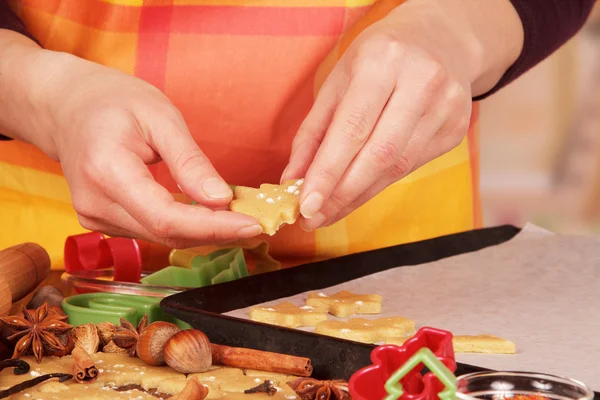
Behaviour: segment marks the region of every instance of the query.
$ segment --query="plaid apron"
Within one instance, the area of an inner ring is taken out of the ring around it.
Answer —
[[[322,82],[350,43],[365,27],[383,17],[403,0],[18,0],[8,1],[32,33],[45,48],[65,52],[124,71],[147,81],[161,89],[181,111],[196,141],[229,184],[256,186],[268,182],[277,182],[287,162],[294,134],[310,108]],[[343,220],[329,227],[308,234],[295,225],[285,227],[269,239],[271,255],[286,265],[290,265],[419,240],[472,229],[481,225],[478,182],[477,109],[475,105],[470,131],[460,145],[387,189]],[[30,145],[14,141],[0,144],[0,248],[27,241],[39,243],[49,251],[55,271],[62,269],[62,250],[66,236],[83,232],[71,204],[69,189],[58,164]],[[174,193],[179,192],[165,165],[160,163],[150,167],[157,181]]]

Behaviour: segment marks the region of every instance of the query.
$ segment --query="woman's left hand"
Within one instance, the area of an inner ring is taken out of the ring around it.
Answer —
[[[421,166],[451,150],[461,142],[468,129],[471,113],[473,83],[480,78],[479,71],[482,66],[480,50],[482,44],[471,25],[454,15],[448,15],[444,3],[456,6],[455,1],[409,1],[391,12],[387,17],[365,29],[349,47],[324,83],[311,110],[294,139],[290,161],[281,179],[305,177],[300,202],[302,228],[310,230],[329,225],[344,217],[386,188]],[[493,80],[486,85],[493,86]]]

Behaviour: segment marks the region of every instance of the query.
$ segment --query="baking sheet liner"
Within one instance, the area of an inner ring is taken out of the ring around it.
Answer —
[[[457,361],[490,369],[544,372],[574,378],[584,382],[594,390],[600,391],[600,239],[593,237],[568,236],[556,235],[529,224],[517,236],[505,243],[474,252],[451,257],[434,262],[411,267],[399,267],[354,280],[322,290],[327,295],[343,289],[359,293],[378,293],[384,297],[382,313],[376,316],[358,316],[368,318],[401,316],[413,319],[418,327],[429,326],[450,330],[455,334],[493,334],[515,341],[518,354],[507,355],[457,354]],[[307,293],[302,294],[262,304],[271,306],[285,300],[303,306]],[[241,309],[224,314],[241,318],[249,318],[247,309]]]

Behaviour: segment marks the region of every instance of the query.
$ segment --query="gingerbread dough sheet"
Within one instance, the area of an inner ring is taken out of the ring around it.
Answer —
[[[544,372],[566,376],[583,381],[594,390],[600,391],[600,238],[555,235],[530,225],[508,242],[475,252],[452,257],[415,267],[400,267],[320,290],[327,295],[343,290],[366,294],[379,294],[383,296],[382,314],[359,316],[366,319],[400,316],[414,320],[417,327],[428,326],[451,330],[455,335],[470,335],[491,334],[513,341],[517,347],[517,354],[457,354],[457,361],[493,369]],[[301,306],[305,304],[307,292],[263,305],[273,305],[285,301]],[[249,318],[247,308],[226,314],[242,318]],[[345,320],[329,315],[329,320]],[[299,328],[311,331],[315,328]]]

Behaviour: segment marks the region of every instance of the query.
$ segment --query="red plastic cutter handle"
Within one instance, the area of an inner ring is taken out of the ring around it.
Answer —
[[[87,233],[71,236],[66,239],[64,250],[64,262],[66,271],[71,274],[81,271],[89,271],[98,269],[109,268],[112,264],[112,258],[111,254],[100,247],[100,243],[105,239],[104,235],[98,232]]]
[[[113,280],[123,282],[139,282],[141,278],[142,264],[142,260],[138,244],[134,239],[116,237],[107,239],[101,242],[99,246],[112,255],[114,272]]]
[[[116,237],[112,238],[105,238],[104,235],[98,232],[91,232],[68,237],[65,243],[64,252],[64,256],[65,268],[68,273],[73,274],[82,271],[88,271],[113,267],[114,270],[113,281],[132,282],[136,283],[140,281],[142,268],[142,259],[138,243],[133,239]]]

